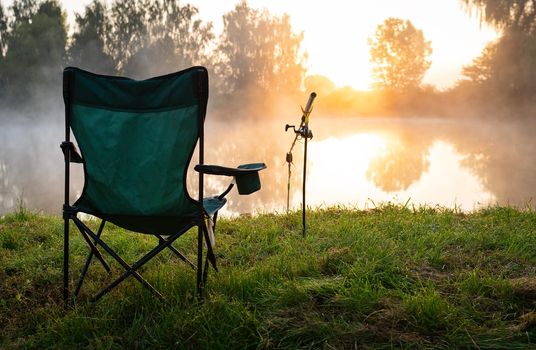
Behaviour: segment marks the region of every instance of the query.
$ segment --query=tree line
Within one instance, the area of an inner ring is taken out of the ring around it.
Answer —
[[[102,74],[127,76],[139,79],[168,73],[196,65],[206,65],[211,73],[211,95],[232,105],[233,97],[240,96],[240,100],[247,101],[260,96],[267,101],[275,95],[299,93],[305,72],[305,54],[301,48],[303,34],[293,33],[288,15],[275,16],[266,11],[250,7],[246,1],[239,2],[231,12],[225,13],[223,33],[216,39],[211,22],[200,20],[198,8],[172,0],[115,0],[108,5],[105,0],[93,0],[82,13],[76,13],[73,34],[68,34],[65,12],[57,0],[15,0],[7,10],[0,1],[0,98],[2,109],[24,110],[28,115],[57,106],[58,98],[61,94],[61,72],[64,66],[71,65]],[[37,105],[28,103],[38,101]]]
[[[305,84],[308,89],[315,89],[323,92],[323,105],[317,107],[325,112],[346,115],[356,115],[437,116],[460,117],[474,116],[490,118],[531,118],[534,113],[536,105],[536,0],[461,0],[460,2],[470,14],[479,16],[480,20],[501,31],[501,36],[489,44],[473,62],[463,67],[462,76],[454,86],[443,91],[439,91],[433,86],[422,84],[422,79],[430,65],[431,43],[425,39],[423,32],[414,27],[410,21],[397,18],[389,18],[379,25],[374,34],[369,40],[371,60],[373,64],[374,89],[370,91],[356,91],[350,88],[336,88],[328,78],[320,76],[306,77]]]
[[[238,108],[253,116],[260,110],[268,114],[275,101],[295,98],[305,89],[318,91],[322,99],[316,109],[329,115],[411,115],[458,116],[471,114],[508,116],[530,113],[535,102],[536,82],[536,10],[532,0],[461,0],[462,4],[486,22],[501,30],[503,34],[498,40],[488,45],[479,57],[463,69],[463,76],[455,86],[442,92],[421,82],[431,63],[432,46],[423,33],[408,20],[389,18],[379,24],[369,43],[375,83],[371,91],[361,92],[348,87],[339,89],[325,76],[306,76],[306,53],[302,47],[303,33],[293,32],[288,15],[275,16],[264,10],[254,9],[244,0],[223,16],[224,24],[222,34],[216,37],[211,23],[201,20],[197,7],[171,0],[93,0],[82,13],[75,14],[74,29],[68,30],[65,12],[57,0],[16,0],[7,8],[0,4],[0,109],[22,111],[33,119],[61,105],[61,70],[69,64],[98,73],[143,78],[164,74],[194,65],[206,65],[211,73],[211,101],[222,114],[232,115]],[[8,117],[9,113],[3,111],[0,119]]]

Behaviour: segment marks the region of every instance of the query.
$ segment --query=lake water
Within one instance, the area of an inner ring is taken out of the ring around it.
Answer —
[[[526,207],[534,207],[532,200],[536,194],[536,122],[504,122],[479,120],[423,118],[312,118],[310,126],[315,136],[309,143],[307,181],[307,204],[312,207],[323,207],[342,204],[349,207],[370,208],[385,202],[413,205],[444,206],[469,211],[497,203]],[[27,207],[49,213],[59,214],[63,198],[63,159],[59,146],[63,136],[63,127],[59,125],[29,124],[4,124],[0,130],[0,213],[12,211],[21,200]],[[230,166],[251,162],[265,162],[269,168],[261,172],[262,190],[250,196],[240,196],[233,190],[225,214],[282,211],[286,210],[288,168],[284,159],[294,135],[283,130],[286,121],[270,119],[259,123],[247,122],[236,124],[212,121],[207,117],[205,162]],[[303,143],[298,143],[293,151],[294,161],[291,180],[291,208],[300,209],[303,159]],[[210,176],[206,180],[206,193],[215,195],[225,188],[230,179]],[[72,200],[79,194],[83,184],[82,171],[80,165],[73,165]],[[195,173],[191,171],[188,184],[193,196],[197,185]],[[192,166],[197,163],[194,155]]]

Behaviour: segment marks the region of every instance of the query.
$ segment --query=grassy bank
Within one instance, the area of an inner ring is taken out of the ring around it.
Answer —
[[[309,213],[309,235],[302,239],[299,212],[288,215],[266,215],[219,221],[216,252],[221,272],[209,276],[206,302],[199,306],[194,299],[195,272],[167,252],[144,268],[141,273],[169,299],[169,304],[154,299],[132,278],[94,305],[85,299],[110,278],[96,262],[90,268],[91,283],[84,285],[81,299],[74,308],[64,311],[61,299],[62,267],[62,222],[59,217],[41,216],[23,210],[0,218],[0,348],[208,348],[212,349],[273,348],[494,348],[523,349],[536,347],[536,213],[508,208],[491,208],[468,214],[440,209],[413,209],[385,206],[371,211],[355,211],[333,208]],[[126,233],[116,227],[103,233],[127,260],[132,261],[155,243],[151,237]],[[88,251],[78,234],[73,236],[72,261],[79,270]],[[195,255],[195,234],[192,230],[175,244],[193,260]],[[112,262],[114,273],[119,273],[120,267]]]

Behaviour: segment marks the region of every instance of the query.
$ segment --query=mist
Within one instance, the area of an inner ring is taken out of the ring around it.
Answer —
[[[262,191],[248,197],[229,196],[228,214],[283,211],[286,205],[287,167],[285,156],[294,135],[284,132],[284,124],[300,124],[300,105],[304,105],[311,91],[319,93],[310,122],[314,136],[308,176],[316,177],[320,161],[314,153],[314,144],[346,145],[347,138],[359,135],[383,138],[385,145],[370,157],[361,175],[369,188],[350,200],[330,192],[330,182],[342,181],[336,178],[329,179],[321,186],[307,188],[317,200],[310,202],[314,206],[343,204],[354,205],[368,201],[414,198],[415,204],[436,204],[415,197],[415,190],[428,176],[436,161],[429,155],[439,141],[453,148],[459,168],[469,173],[493,198],[479,205],[505,204],[531,207],[536,188],[533,159],[536,154],[536,144],[534,140],[536,103],[532,97],[536,90],[524,75],[535,63],[521,43],[533,40],[533,34],[511,30],[497,42],[493,43],[471,64],[464,68],[463,78],[453,88],[443,91],[419,83],[402,89],[387,88],[359,91],[349,87],[336,87],[328,77],[307,75],[307,55],[301,44],[305,33],[294,33],[289,16],[274,16],[265,10],[252,8],[245,2],[238,2],[234,9],[225,15],[223,34],[216,36],[194,6],[153,0],[117,0],[112,2],[94,1],[77,17],[73,33],[69,35],[60,4],[55,1],[17,2],[0,12],[0,214],[16,210],[19,206],[59,215],[63,198],[63,158],[59,145],[64,138],[61,74],[64,67],[70,65],[98,73],[144,79],[197,65],[207,66],[210,78],[210,94],[206,125],[206,163],[234,166],[251,162],[265,162],[269,168],[261,173]],[[334,148],[332,159],[323,166],[346,172],[344,163],[356,164],[358,154],[374,145],[361,144],[355,149]],[[300,206],[302,149],[299,143],[294,152],[291,182],[293,209]],[[84,185],[81,165],[72,164],[71,202],[76,199]],[[225,188],[229,180],[209,177],[206,181],[207,194],[216,194]],[[195,196],[197,176],[191,169],[187,184]],[[444,196],[438,184],[437,197]],[[191,166],[197,163],[195,154]]]
[[[367,149],[344,149],[342,140],[353,135],[387,135],[389,142],[387,147],[368,162],[365,177],[375,188],[394,200],[398,195],[401,202],[413,198],[412,203],[416,205],[433,205],[438,203],[419,201],[412,192],[430,169],[430,151],[435,142],[440,141],[451,145],[460,158],[459,166],[474,175],[486,190],[493,194],[493,201],[481,203],[475,198],[474,207],[499,204],[535,208],[533,199],[536,195],[536,164],[530,160],[536,158],[536,142],[533,138],[536,122],[524,121],[509,123],[498,121],[483,123],[479,120],[456,121],[442,118],[417,119],[383,118],[332,118],[312,114],[310,124],[315,137],[310,141],[308,177],[314,179],[318,161],[314,148],[327,140],[340,146],[325,165],[343,174]],[[269,168],[261,172],[262,190],[251,196],[240,196],[234,191],[230,194],[226,214],[284,211],[286,207],[287,167],[285,156],[294,136],[284,131],[285,122],[299,122],[299,108],[287,110],[288,116],[267,118],[264,122],[250,120],[238,123],[231,123],[215,119],[210,109],[206,118],[205,163],[232,166],[253,162],[265,162]],[[63,157],[59,145],[63,138],[63,123],[38,123],[25,121],[4,123],[0,133],[3,145],[0,151],[0,212],[5,213],[15,210],[21,204],[30,209],[59,215],[63,201]],[[339,204],[366,207],[364,200],[375,193],[361,193],[350,201],[330,188],[340,179],[333,177],[324,187],[308,185],[307,191],[313,207]],[[300,206],[303,157],[303,146],[299,142],[294,151],[291,182],[291,205],[295,210]],[[205,176],[205,195],[215,195],[222,192],[231,180],[226,177]],[[71,203],[80,194],[83,184],[83,172],[80,164],[71,164]],[[196,196],[197,174],[192,169],[198,160],[194,152],[188,176],[188,187],[191,195]],[[430,196],[440,198],[446,189],[438,186]],[[445,174],[439,182],[449,181],[449,174]],[[381,198],[369,197],[374,202],[381,202]],[[455,204],[456,199],[453,193],[451,203]],[[344,186],[351,188],[353,183],[349,182]],[[323,198],[319,202],[313,198]]]

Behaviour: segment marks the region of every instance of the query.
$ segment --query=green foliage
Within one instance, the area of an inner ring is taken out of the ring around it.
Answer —
[[[56,0],[47,0],[37,4],[33,1],[15,1],[12,6],[13,18],[5,41],[6,51],[0,67],[0,97],[15,105],[27,105],[28,96],[42,96],[52,91],[51,87],[58,86],[61,81],[57,72],[63,68],[67,36],[65,22],[65,15]]]
[[[76,306],[64,311],[61,297],[62,265],[62,219],[26,212],[9,214],[0,219],[0,324],[0,347],[47,348],[282,348],[529,348],[533,347],[536,331],[532,320],[536,293],[536,235],[536,214],[532,211],[493,207],[469,214],[438,208],[410,208],[384,204],[369,212],[332,208],[310,212],[308,237],[301,237],[300,214],[254,216],[249,218],[223,219],[218,222],[216,251],[220,273],[210,273],[206,301],[201,306],[195,302],[195,273],[168,251],[145,267],[140,272],[167,297],[168,303],[161,303],[131,278],[97,303],[86,302],[89,295],[97,291],[112,278],[95,262],[89,269],[90,279],[84,286]],[[111,225],[103,232],[112,246],[118,249],[131,262],[156,244],[154,237],[130,233]],[[72,230],[71,255],[73,284],[88,251],[82,238]],[[196,232],[189,232],[176,242],[176,247],[195,260]],[[112,262],[113,276],[120,274],[121,268]],[[96,229],[98,222],[89,220],[87,224]]]
[[[196,18],[198,14],[197,8],[191,5],[180,6],[179,2],[167,0],[162,1],[154,0],[139,0],[135,1],[123,0],[117,0],[112,3],[109,15],[110,29],[106,34],[107,52],[113,57],[118,72],[131,76],[148,76],[164,74],[194,65],[202,65],[207,63],[206,52],[213,38],[211,23],[206,24]]]
[[[18,110],[29,107],[51,110],[43,101],[51,101],[56,107],[58,88],[61,84],[61,69],[67,64],[104,74],[129,76],[135,78],[145,78],[175,71],[194,65],[208,66],[211,71],[212,91],[225,95],[228,102],[231,94],[238,91],[255,92],[248,98],[265,97],[268,91],[274,94],[298,92],[301,88],[305,70],[304,64],[305,56],[299,48],[304,34],[293,34],[290,24],[290,18],[286,15],[279,17],[270,15],[267,11],[253,9],[243,2],[225,16],[225,24],[223,36],[216,41],[212,29],[212,24],[202,21],[195,6],[171,0],[115,0],[109,3],[102,0],[93,0],[81,14],[76,14],[74,32],[68,40],[64,13],[56,0],[16,0],[6,13],[0,5],[0,98],[5,106]],[[239,103],[243,104],[244,99],[241,95]],[[29,95],[32,103],[27,103]]]
[[[113,75],[115,72],[115,65],[112,58],[106,51],[105,34],[111,29],[107,19],[107,7],[99,0],[95,0],[86,6],[83,15],[77,13],[75,16],[76,29],[72,36],[72,42],[68,50],[69,64],[84,69],[105,74]]]
[[[11,10],[13,14],[13,21],[11,24],[11,29],[14,29],[18,24],[30,21],[33,16],[38,10],[38,0],[15,0],[11,6]]]
[[[373,73],[377,86],[380,88],[392,90],[405,90],[418,87],[431,64],[429,57],[432,52],[431,43],[425,40],[424,36],[421,30],[416,29],[409,20],[404,21],[398,18],[388,18],[381,24],[379,24],[373,37],[369,39],[371,60],[374,65]]]
[[[180,6],[179,2],[167,0],[139,0],[135,1],[117,0],[108,6],[101,0],[95,0],[85,8],[84,15],[76,14],[77,29],[73,35],[73,42],[69,49],[71,64],[90,70],[110,74],[121,74],[134,77],[144,77],[164,74],[194,65],[206,65],[208,61],[207,49],[213,39],[211,23],[204,23],[198,18],[198,9],[191,5]]]
[[[163,74],[174,70],[186,68],[193,65],[208,65],[207,50],[214,36],[212,32],[212,23],[203,23],[198,17],[198,9],[190,5],[180,6],[177,1],[154,2],[147,13],[150,17],[146,19],[145,40],[144,46],[133,55],[125,66],[125,74],[133,74],[153,66],[152,71],[147,74],[154,75]]]
[[[3,58],[7,47],[8,29],[8,18],[4,7],[2,3],[0,1],[0,65],[1,63]]]

